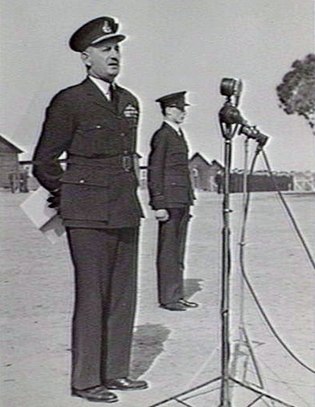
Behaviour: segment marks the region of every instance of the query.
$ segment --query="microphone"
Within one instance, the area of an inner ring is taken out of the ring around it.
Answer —
[[[245,125],[246,123],[240,112],[237,107],[236,107],[229,102],[226,102],[219,112],[219,118],[221,122],[230,125],[234,124],[238,124]]]

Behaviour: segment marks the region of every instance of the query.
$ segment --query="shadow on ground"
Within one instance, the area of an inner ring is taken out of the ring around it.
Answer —
[[[203,280],[201,279],[185,279],[184,284],[185,297],[188,298],[189,298],[197,292],[202,290],[201,282],[203,282]]]
[[[147,323],[147,324],[138,326],[134,335],[133,344],[132,354],[133,354],[131,366],[132,376],[136,378],[144,374],[150,367],[154,361],[163,350],[163,344],[167,339],[171,331],[171,330],[167,328],[160,324],[153,324]]]

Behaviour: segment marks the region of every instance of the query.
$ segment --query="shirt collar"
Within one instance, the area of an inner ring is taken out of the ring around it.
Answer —
[[[98,78],[93,77],[89,75],[89,79],[96,85],[108,100],[110,100],[110,96],[109,89],[110,83]],[[112,83],[114,87],[117,86],[113,83]]]
[[[170,121],[166,119],[163,121],[166,123],[174,129],[178,134],[180,133],[180,129],[179,125]]]

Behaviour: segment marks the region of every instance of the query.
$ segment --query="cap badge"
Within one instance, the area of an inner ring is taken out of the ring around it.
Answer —
[[[108,21],[106,20],[104,23],[103,27],[102,28],[103,32],[106,34],[112,33],[112,29]]]

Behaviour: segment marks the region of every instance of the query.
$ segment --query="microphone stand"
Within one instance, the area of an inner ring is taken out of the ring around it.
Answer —
[[[257,401],[262,400],[266,403],[265,399],[272,402],[276,402],[287,407],[297,407],[276,397],[264,390],[259,376],[260,387],[241,381],[232,376],[231,371],[230,319],[231,307],[230,309],[231,263],[230,239],[231,235],[230,220],[230,215],[232,211],[230,205],[230,181],[232,150],[232,142],[237,130],[248,137],[256,140],[261,148],[266,142],[268,137],[260,133],[258,130],[247,125],[241,115],[237,107],[239,99],[239,93],[235,98],[235,102],[232,104],[232,94],[227,97],[226,102],[219,112],[219,117],[221,132],[224,139],[224,175],[223,192],[222,213],[223,217],[222,238],[221,303],[220,307],[221,323],[221,376],[212,379],[195,387],[147,407],[155,407],[163,405],[171,401],[174,401],[182,405],[193,407],[192,405],[181,400],[180,398],[198,390],[215,382],[220,380],[220,403],[218,407],[232,407],[230,390],[232,386],[236,384],[259,395],[248,406],[253,406]],[[243,303],[241,303],[241,332],[245,333],[243,325],[244,321],[243,312]],[[255,364],[251,347],[249,346],[249,350]],[[248,346],[250,344],[246,334],[246,342]]]
[[[273,402],[277,402],[282,405],[286,406],[295,407],[263,390],[263,382],[259,371],[257,362],[248,336],[245,329],[244,318],[244,280],[241,281],[240,328],[241,339],[248,349],[251,358],[254,365],[259,384],[257,387],[245,382],[239,381],[231,375],[230,350],[230,292],[231,262],[230,239],[231,235],[230,222],[230,214],[232,211],[230,207],[230,182],[232,147],[232,139],[239,128],[238,134],[242,134],[246,135],[245,148],[245,168],[243,185],[244,193],[248,194],[248,176],[247,171],[248,139],[251,138],[258,142],[258,148],[260,149],[266,144],[268,137],[260,132],[256,127],[248,126],[243,118],[237,108],[238,100],[236,100],[236,106],[231,103],[231,97],[228,97],[223,108],[219,111],[220,126],[224,142],[224,169],[225,167],[222,211],[223,217],[222,242],[222,277],[221,300],[221,338],[222,342],[221,351],[221,380],[220,403],[219,407],[232,407],[230,389],[230,383],[239,385],[259,395],[250,405],[266,397],[274,406]],[[245,243],[245,230],[243,229],[240,242],[242,251]],[[243,199],[244,221],[246,214],[246,198]]]
[[[260,149],[266,144],[268,137],[260,132],[254,127],[248,126],[235,105],[231,104],[231,97],[228,97],[223,107],[219,113],[220,126],[222,135],[224,139],[224,181],[222,211],[223,220],[222,237],[222,264],[221,309],[221,377],[220,400],[219,407],[232,407],[231,401],[232,399],[230,390],[233,384],[237,384],[259,395],[250,405],[255,403],[265,397],[273,404],[274,401],[282,405],[290,407],[295,407],[283,401],[263,390],[263,384],[261,376],[259,372],[257,362],[245,329],[244,320],[244,282],[241,280],[240,328],[241,338],[249,350],[249,354],[253,362],[259,383],[259,387],[238,380],[231,375],[231,357],[230,334],[230,313],[231,259],[230,240],[231,236],[230,217],[232,210],[230,206],[230,188],[232,145],[233,138],[239,128],[238,134],[243,134],[247,136],[245,144],[245,152],[246,166],[243,187],[247,194],[247,182],[248,178],[247,169],[248,139],[251,138],[258,142]],[[244,245],[245,235],[244,229],[241,238],[241,245]],[[245,217],[246,202],[244,198],[243,205]]]
[[[230,278],[231,262],[230,239],[231,232],[230,227],[230,213],[232,212],[230,206],[230,178],[232,147],[232,139],[236,130],[236,126],[234,130],[231,124],[226,124],[226,127],[220,120],[220,125],[224,140],[224,172],[223,195],[222,212],[223,218],[222,241],[222,271],[221,294],[221,305],[220,309],[221,321],[221,341],[222,345],[221,352],[221,380],[220,403],[220,407],[231,407],[230,398],[230,388],[229,384],[230,376],[229,372],[230,360],[230,334],[229,330],[230,324]]]

